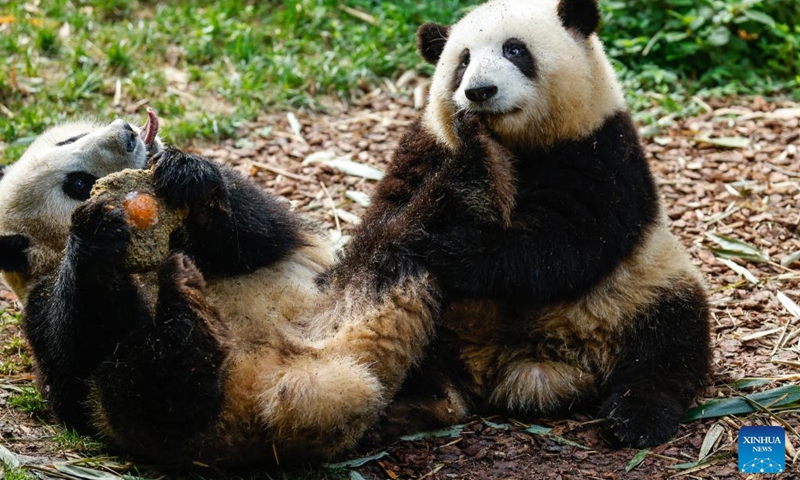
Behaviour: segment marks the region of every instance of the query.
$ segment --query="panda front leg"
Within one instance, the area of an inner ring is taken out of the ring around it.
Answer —
[[[90,420],[85,405],[88,394],[87,381],[99,364],[109,357],[128,332],[146,323],[149,317],[145,303],[140,296],[139,287],[123,268],[125,250],[130,237],[130,229],[121,210],[101,201],[90,201],[78,207],[72,217],[72,226],[62,261],[56,273],[35,284],[25,304],[23,328],[36,356],[40,384],[51,409],[68,425],[81,431],[88,431]]]
[[[214,424],[222,409],[223,395],[224,365],[228,350],[227,329],[204,295],[205,283],[201,273],[187,256],[173,253],[162,265],[159,272],[159,293],[154,321],[131,333],[118,347],[110,361],[104,363],[93,378],[92,406],[95,412],[95,427],[131,452],[166,461],[174,461],[177,453],[190,453],[195,441]]]
[[[620,359],[613,369],[603,387],[603,402],[600,414],[608,419],[605,437],[611,444],[637,448],[650,447],[664,443],[675,434],[683,414],[703,387],[710,371],[710,342],[708,324],[708,307],[702,287],[693,279],[686,279],[660,300],[656,305],[639,315],[622,340]]]
[[[173,234],[172,246],[188,253],[205,275],[231,275],[249,272],[271,264],[302,245],[298,221],[288,208],[231,169],[221,167],[202,157],[171,148],[163,151],[153,157],[155,191],[171,208],[189,207],[189,216],[182,228]]]

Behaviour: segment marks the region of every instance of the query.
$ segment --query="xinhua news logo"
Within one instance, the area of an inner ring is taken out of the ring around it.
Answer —
[[[781,427],[747,426],[741,428],[738,435],[738,453],[739,469],[741,473],[762,474],[778,474],[785,471],[785,457],[786,439],[785,432]]]

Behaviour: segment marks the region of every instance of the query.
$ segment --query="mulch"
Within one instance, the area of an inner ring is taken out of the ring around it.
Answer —
[[[800,383],[800,321],[790,310],[792,301],[800,303],[800,261],[789,258],[800,249],[800,105],[758,98],[710,101],[704,114],[660,127],[647,126],[644,141],[673,228],[700,268],[710,292],[714,346],[713,384],[705,391],[705,398],[730,397],[743,393],[730,386],[743,377],[769,378],[768,388]],[[357,468],[352,477],[377,478],[481,479],[496,478],[664,478],[681,475],[690,478],[743,478],[737,469],[736,445],[738,428],[745,425],[780,425],[779,420],[800,430],[800,413],[792,411],[690,422],[681,426],[674,440],[651,451],[640,465],[628,472],[624,469],[638,451],[608,449],[597,436],[600,426],[587,412],[569,412],[557,418],[475,418],[455,436],[429,437],[361,450],[351,456],[384,455]],[[296,210],[323,223],[336,239],[349,235],[364,210],[357,192],[369,195],[377,182],[339,172],[323,162],[337,157],[384,170],[404,129],[419,113],[411,96],[392,95],[376,91],[349,106],[335,105],[325,114],[303,111],[265,115],[246,128],[237,139],[193,147],[198,153],[236,168],[261,185],[291,202]],[[0,378],[0,442],[15,453],[35,458],[63,459],[70,456],[51,441],[52,429],[5,404],[12,386],[31,382],[30,371]],[[722,262],[712,249],[719,247],[708,234],[732,238],[755,247],[768,261],[754,262],[732,257],[734,266]],[[713,426],[717,436],[706,461],[693,468],[683,464],[697,461],[705,436]],[[800,461],[787,458],[788,471],[782,478],[800,478]],[[0,307],[17,308],[9,292],[0,288]],[[553,429],[546,435],[531,434],[523,430],[532,423]],[[0,329],[0,339],[6,344],[19,330],[8,325]],[[788,435],[795,456],[800,447],[800,436]],[[14,352],[4,351],[1,359],[7,362]],[[169,130],[169,119],[164,119],[164,129]]]

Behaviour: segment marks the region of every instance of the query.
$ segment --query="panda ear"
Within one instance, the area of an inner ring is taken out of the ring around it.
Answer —
[[[30,241],[26,236],[17,234],[0,235],[0,271],[23,273],[27,273],[29,264],[28,259],[27,250],[30,246]]]
[[[565,28],[575,30],[587,37],[596,31],[598,27],[600,19],[600,12],[597,0],[560,0],[557,7],[558,15]]]
[[[436,64],[440,57],[446,43],[450,27],[433,23],[426,23],[419,27],[417,34],[417,49],[424,60],[431,64]]]

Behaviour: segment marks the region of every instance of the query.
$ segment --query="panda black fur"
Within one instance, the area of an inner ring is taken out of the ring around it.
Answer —
[[[512,412],[553,412],[587,400],[600,399],[600,415],[607,417],[607,438],[614,444],[641,448],[663,443],[674,434],[681,416],[703,386],[710,369],[708,309],[700,278],[676,239],[670,234],[657,192],[618,83],[595,32],[599,19],[598,5],[592,0],[495,0],[478,7],[453,26],[426,24],[418,30],[418,46],[423,58],[436,65],[429,102],[421,119],[403,136],[389,172],[378,186],[373,212],[401,211],[427,181],[449,178],[453,162],[460,162],[462,175],[443,197],[430,196],[426,204],[445,213],[428,215],[411,250],[421,257],[439,282],[449,303],[438,338],[426,361],[408,378],[389,420],[395,424],[418,426],[423,416],[434,422],[454,422],[475,411],[503,409]]]
[[[419,362],[432,335],[438,312],[438,291],[424,268],[405,251],[382,253],[382,243],[351,257],[365,276],[328,273],[325,283],[316,278],[333,264],[332,246],[321,238],[317,229],[238,174],[200,157],[170,148],[151,157],[156,194],[172,207],[188,206],[189,217],[170,239],[172,253],[156,272],[142,276],[129,274],[122,265],[131,230],[123,211],[96,197],[85,201],[89,191],[74,201],[65,197],[62,185],[75,172],[88,172],[96,178],[126,167],[143,168],[146,157],[141,141],[125,133],[134,130],[121,120],[106,127],[90,124],[57,128],[42,136],[0,182],[1,267],[24,304],[24,330],[34,350],[42,390],[54,412],[71,427],[101,434],[121,450],[154,462],[183,466],[241,467],[246,465],[328,458],[353,445],[377,419],[413,363]],[[402,268],[391,271],[378,270],[374,257]],[[127,141],[134,138],[134,154],[127,150]],[[375,289],[375,277],[382,277],[383,288]],[[74,139],[63,143],[65,128]]]

